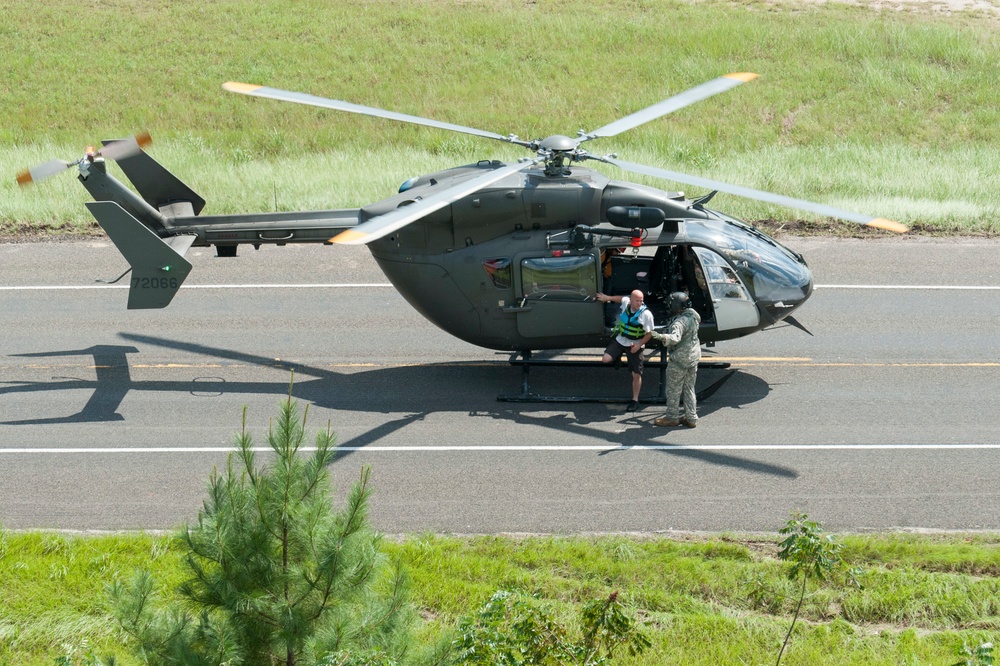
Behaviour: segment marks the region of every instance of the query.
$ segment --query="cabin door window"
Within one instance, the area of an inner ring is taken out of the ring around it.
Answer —
[[[599,334],[604,331],[603,306],[594,299],[598,289],[598,274],[599,266],[596,254],[519,257],[517,275],[520,291],[523,297],[523,306],[518,312],[518,331],[522,336],[540,338],[554,336],[567,337],[566,346],[572,346],[572,337]]]
[[[525,258],[521,260],[521,273],[524,295],[530,300],[548,299],[553,300],[576,300],[595,296],[597,288],[597,268],[594,256],[588,254],[556,257],[543,257]]]

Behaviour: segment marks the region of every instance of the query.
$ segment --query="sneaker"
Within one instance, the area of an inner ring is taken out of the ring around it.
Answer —
[[[697,424],[697,420],[689,420],[685,417],[680,420],[680,424],[688,428],[696,428]]]
[[[666,417],[662,417],[654,420],[653,422],[655,426],[674,427],[680,425],[680,423],[678,420],[670,419]]]
[[[632,412],[637,411],[640,407],[640,402],[633,400],[627,404],[626,411]]]

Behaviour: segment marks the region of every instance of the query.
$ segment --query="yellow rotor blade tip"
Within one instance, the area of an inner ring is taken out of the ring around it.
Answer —
[[[18,173],[16,177],[17,182],[21,187],[25,187],[33,182],[31,175],[29,171],[25,170]]]
[[[867,223],[867,226],[878,228],[897,233],[905,233],[910,230],[907,226],[895,221],[883,218],[875,218]]]
[[[264,86],[237,82],[225,82],[222,87],[227,91],[246,94],[250,94]]]
[[[723,76],[726,78],[738,80],[744,83],[751,81],[758,77],[759,75],[755,73],[744,72],[742,73],[731,73]]]
[[[348,243],[365,238],[368,234],[360,231],[349,229],[330,239],[331,242],[338,243]]]
[[[143,131],[135,135],[135,137],[137,144],[140,148],[144,148],[149,146],[152,142],[151,134],[147,131]]]

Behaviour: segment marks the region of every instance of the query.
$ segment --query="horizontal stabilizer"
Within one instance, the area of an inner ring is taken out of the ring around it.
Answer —
[[[132,268],[128,304],[128,309],[151,309],[167,307],[190,272],[192,265],[183,256],[194,240],[194,236],[177,236],[164,241],[116,203],[104,201],[86,203],[87,207]]]

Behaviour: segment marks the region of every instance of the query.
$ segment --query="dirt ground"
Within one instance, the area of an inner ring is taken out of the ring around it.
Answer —
[[[837,3],[868,7],[876,10],[902,12],[927,12],[938,13],[949,16],[956,13],[967,12],[986,15],[996,19],[1000,19],[1000,0],[799,0],[806,4],[818,4]]]

